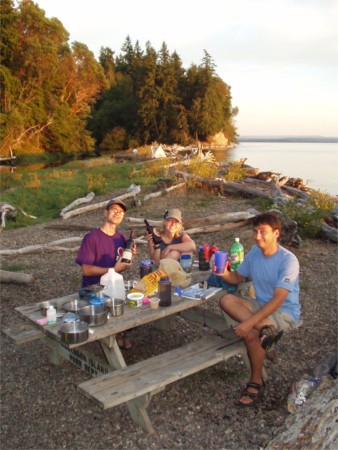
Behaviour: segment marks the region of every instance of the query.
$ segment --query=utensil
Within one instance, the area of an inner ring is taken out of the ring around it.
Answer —
[[[88,334],[89,327],[86,322],[79,321],[77,322],[63,323],[59,329],[59,333],[61,336],[62,341],[68,344],[72,344],[84,342],[88,339],[89,333]]]
[[[89,304],[89,301],[82,299],[83,300],[75,299],[65,303],[62,305],[62,309],[63,309],[68,312],[78,313],[79,309],[86,306]]]
[[[115,317],[123,315],[124,311],[124,300],[120,299],[108,298],[106,298],[104,304],[108,309],[109,313],[111,314],[111,316]]]
[[[78,312],[81,321],[85,321],[86,322],[91,326],[99,326],[105,324],[107,320],[108,308],[105,306],[87,305],[87,306],[80,308]]]

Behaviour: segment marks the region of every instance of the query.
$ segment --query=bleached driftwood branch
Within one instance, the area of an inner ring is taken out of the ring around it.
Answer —
[[[171,191],[185,186],[187,184],[184,182],[178,184],[165,189],[164,190],[149,194],[145,196],[144,197],[144,201],[146,201],[152,198],[160,196]]]
[[[215,224],[208,226],[202,227],[198,227],[187,229],[186,232],[190,234],[208,233],[239,228],[248,224],[248,220],[244,220],[239,222],[231,223],[219,224]]]
[[[0,282],[3,283],[13,283],[31,284],[35,282],[35,279],[33,275],[29,274],[0,270]]]
[[[74,201],[70,204],[61,210],[60,215],[60,217],[63,217],[64,214],[75,207],[81,204],[90,202],[94,199],[95,195],[95,193],[93,192],[89,192],[86,197],[79,198]]]
[[[65,213],[61,218],[65,220],[71,217],[77,216],[87,212],[102,208],[104,208],[107,204],[109,200],[102,202],[92,205],[87,206]],[[127,198],[134,197],[141,192],[141,190],[140,186],[135,186],[132,191],[128,192],[125,194],[113,198],[120,200],[124,200]]]
[[[60,243],[61,244],[72,242],[79,242],[83,239],[79,237],[70,237],[72,238],[63,239],[50,242],[46,244],[28,246],[20,249],[6,249],[0,250],[0,255],[4,256],[7,255],[14,255],[31,253],[35,253],[47,250],[53,250],[51,251],[60,250],[66,251],[75,250],[74,248],[60,247]]]
[[[201,177],[177,170],[176,169],[175,174],[181,177],[186,181],[189,179],[193,179],[199,182],[215,187],[219,188],[221,190],[231,192],[239,192],[247,195],[266,198],[271,198],[271,194],[257,189],[246,186],[240,183],[227,181],[222,179],[211,180],[207,179]]]
[[[225,223],[236,222],[238,221],[247,220],[255,216],[260,213],[253,208],[246,211],[234,212],[228,212],[226,213],[213,215],[205,217],[195,218],[190,218],[184,221],[184,227],[187,228],[192,227],[196,227],[207,224],[211,223],[215,224],[216,223],[220,223],[218,224]]]
[[[325,223],[321,226],[320,235],[328,239],[333,242],[337,243],[338,241],[338,232],[337,228],[332,227]]]

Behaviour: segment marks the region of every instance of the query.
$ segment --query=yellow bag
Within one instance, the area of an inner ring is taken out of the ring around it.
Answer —
[[[146,275],[142,278],[140,282],[136,283],[135,288],[131,289],[130,292],[142,292],[144,295],[146,297],[153,294],[154,293],[158,290],[158,283],[159,279],[163,276],[169,276],[165,270],[159,270],[161,269],[158,270],[153,272]]]

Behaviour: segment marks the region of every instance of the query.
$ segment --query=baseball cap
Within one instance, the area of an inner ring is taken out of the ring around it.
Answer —
[[[181,211],[178,209],[170,209],[166,211],[164,215],[164,219],[171,219],[169,218],[175,219],[180,222],[182,222],[182,218]]]
[[[127,211],[127,207],[126,207],[125,203],[120,200],[116,199],[113,199],[109,200],[106,206],[107,211],[112,205],[117,205],[121,206],[121,207],[125,212]]]

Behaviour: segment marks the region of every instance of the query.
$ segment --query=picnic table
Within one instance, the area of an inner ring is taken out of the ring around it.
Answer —
[[[123,315],[109,318],[105,324],[91,328],[91,332],[85,342],[74,344],[65,344],[60,337],[59,331],[63,319],[58,320],[56,325],[39,325],[36,320],[41,319],[40,302],[14,308],[26,322],[21,327],[5,330],[6,335],[19,344],[38,339],[51,349],[50,362],[57,366],[67,360],[88,374],[91,378],[77,386],[78,391],[104,409],[126,403],[133,420],[147,432],[155,432],[147,411],[152,396],[161,391],[169,384],[239,354],[243,357],[245,364],[249,364],[244,343],[227,325],[222,317],[202,307],[204,303],[218,301],[225,292],[221,290],[209,299],[190,299],[172,295],[172,306],[153,309],[148,304],[140,307],[125,306]],[[155,326],[165,331],[176,314],[185,319],[198,322],[223,334],[209,333],[198,340],[166,352],[128,366],[116,340],[117,334],[154,321]],[[99,341],[107,361],[99,360],[92,352],[88,351],[89,343]],[[78,293],[50,300],[61,310],[63,304],[79,297]]]

